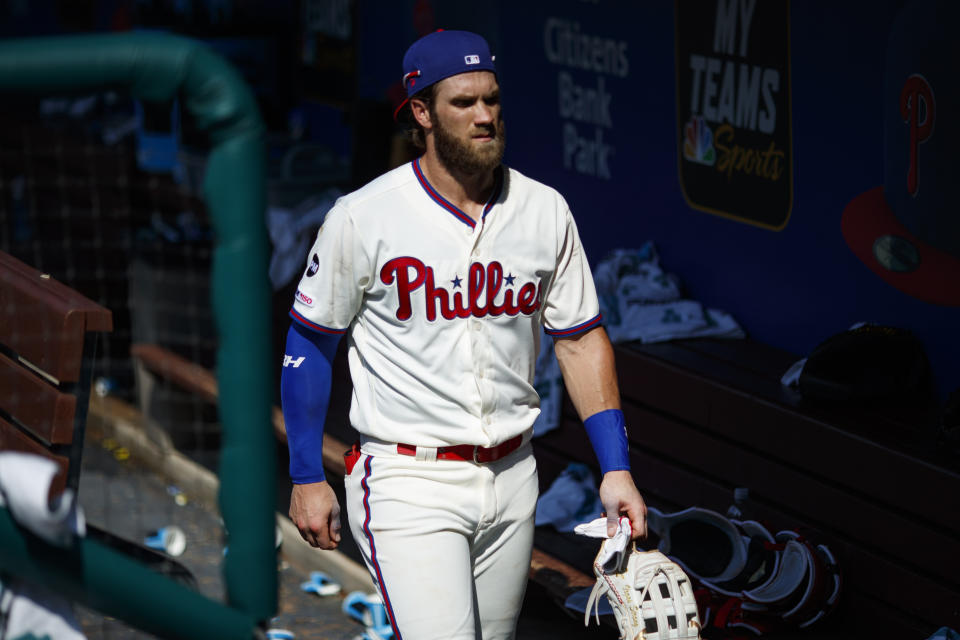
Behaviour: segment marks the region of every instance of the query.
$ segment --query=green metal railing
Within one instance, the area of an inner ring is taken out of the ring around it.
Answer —
[[[215,239],[211,279],[212,301],[219,340],[217,375],[220,390],[219,411],[223,432],[220,460],[220,511],[230,538],[223,566],[228,604],[217,603],[137,563],[94,540],[80,538],[70,550],[54,547],[16,525],[6,510],[0,507],[0,570],[51,586],[69,597],[159,636],[182,638],[252,638],[258,625],[275,614],[277,606],[277,579],[275,549],[274,444],[271,427],[270,322],[269,250],[264,218],[265,202],[264,127],[252,94],[236,70],[200,42],[165,34],[110,34],[0,41],[0,93],[43,94],[114,89],[146,101],[171,101],[178,97],[197,127],[208,134],[210,145],[203,193],[213,224]]]

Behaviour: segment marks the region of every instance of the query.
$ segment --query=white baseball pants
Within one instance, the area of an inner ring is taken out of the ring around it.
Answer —
[[[357,464],[345,480],[347,515],[353,536],[376,583],[391,619],[396,640],[512,640],[525,592],[531,556],[538,485],[535,460],[529,443],[501,459],[485,464],[448,460],[422,460],[396,453],[396,446],[365,440]]]

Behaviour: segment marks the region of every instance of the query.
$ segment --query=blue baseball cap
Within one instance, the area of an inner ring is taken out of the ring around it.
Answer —
[[[484,38],[472,32],[453,30],[438,30],[415,41],[408,49],[403,60],[403,75],[402,82],[407,96],[394,112],[395,120],[412,96],[424,89],[446,78],[462,73],[484,70],[496,73],[494,62],[495,57],[490,53],[489,45]]]

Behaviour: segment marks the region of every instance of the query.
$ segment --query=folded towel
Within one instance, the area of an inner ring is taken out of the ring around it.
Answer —
[[[559,531],[564,532],[573,531],[576,525],[587,519],[599,516],[604,511],[595,482],[589,467],[581,463],[570,463],[564,471],[556,478],[547,491],[540,496],[536,507],[535,526],[551,524]]]
[[[648,241],[638,249],[617,249],[609,253],[595,268],[594,277],[605,327],[612,342],[640,341],[650,343],[682,338],[711,337],[742,338],[746,335],[731,315],[721,310],[704,308],[701,303],[694,300],[682,298],[679,277],[663,270],[653,244]]]

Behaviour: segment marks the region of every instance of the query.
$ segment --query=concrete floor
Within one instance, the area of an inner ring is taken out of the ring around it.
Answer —
[[[176,485],[130,460],[104,448],[101,443],[88,438],[81,477],[80,498],[88,522],[128,540],[141,542],[152,532],[162,527],[175,525],[184,531],[187,543],[183,554],[176,559],[196,577],[197,588],[203,595],[222,603],[226,593],[220,570],[224,548],[222,526],[218,514],[200,502],[192,500],[178,491]],[[270,627],[292,630],[298,640],[351,640],[363,632],[363,627],[341,611],[342,598],[335,596],[323,598],[302,591],[300,587],[309,574],[278,556],[279,610]],[[87,636],[92,639],[139,639],[155,637],[134,629],[120,621],[77,606],[78,617]],[[178,504],[177,494],[186,497],[185,504]]]

